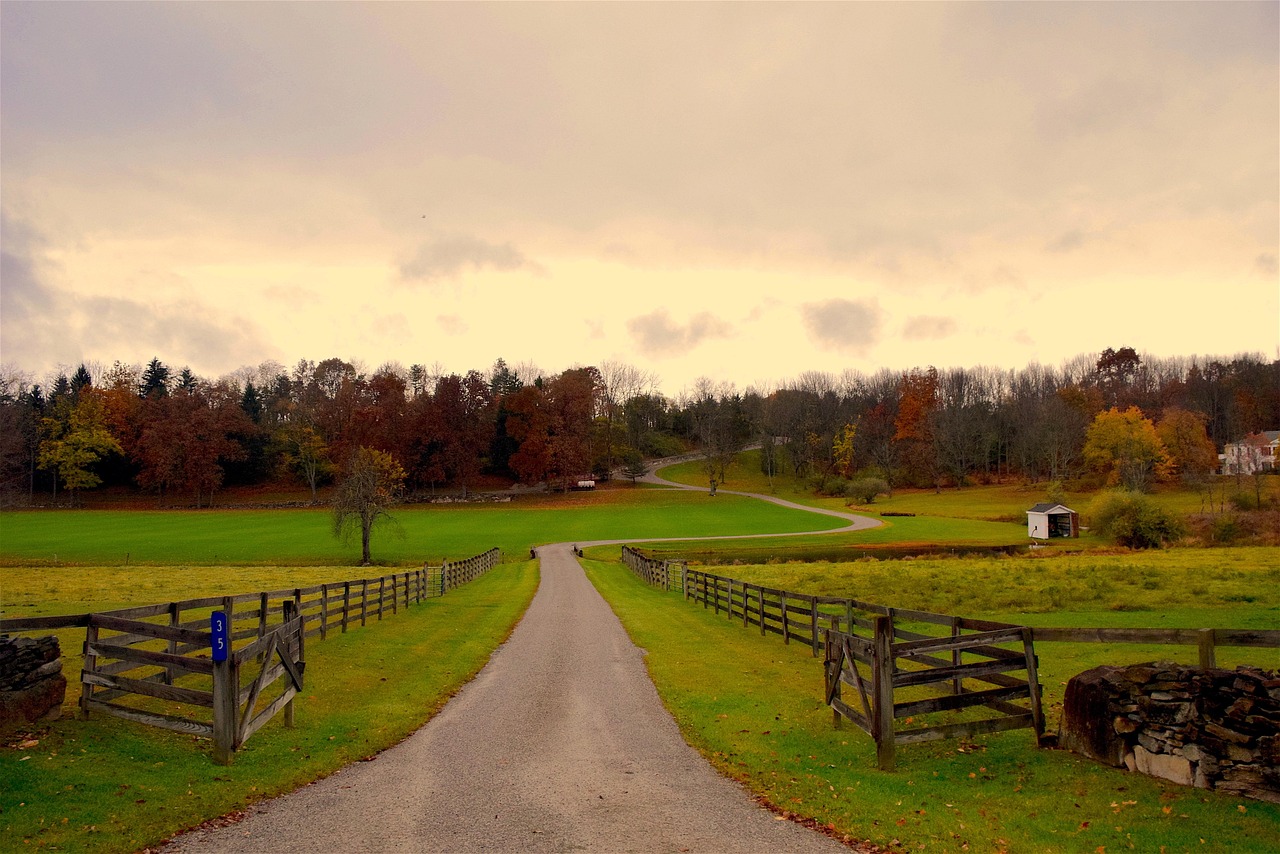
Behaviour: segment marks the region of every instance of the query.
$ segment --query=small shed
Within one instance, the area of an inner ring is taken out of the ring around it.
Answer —
[[[1028,536],[1037,539],[1047,539],[1061,537],[1075,538],[1079,536],[1079,514],[1062,504],[1040,503],[1035,505],[1027,511],[1027,520]]]

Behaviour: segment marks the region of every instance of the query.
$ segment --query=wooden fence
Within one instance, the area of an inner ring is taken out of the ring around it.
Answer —
[[[501,551],[495,547],[484,553],[459,561],[451,562],[447,561],[443,563],[440,572],[440,594],[459,585],[475,580],[497,566],[501,558]]]
[[[282,590],[195,599],[89,614],[0,620],[0,634],[84,627],[86,632],[81,675],[81,715],[98,711],[134,721],[214,739],[214,761],[227,765],[235,750],[283,708],[287,725],[293,725],[292,699],[303,683],[305,640],[310,637],[326,638],[330,632],[345,632],[478,577],[497,563],[500,553],[495,549],[464,561],[446,562],[438,577],[445,583],[437,587],[428,568],[382,576]],[[225,661],[213,661],[211,619],[216,611],[225,619],[228,655]]]
[[[665,590],[670,590],[672,586],[672,575],[678,572],[676,585],[682,590],[684,585],[684,573],[687,569],[687,562],[660,560],[647,557],[640,552],[627,546],[622,546],[622,562],[639,577],[651,585],[660,586]]]
[[[1104,629],[1037,628],[886,606],[851,598],[801,594],[689,569],[683,562],[657,561],[624,546],[622,561],[649,584],[672,589],[672,566],[680,566],[679,586],[684,598],[760,632],[807,644],[815,657],[824,653],[826,699],[837,721],[849,719],[874,737],[880,767],[892,768],[895,745],[1019,728],[1033,728],[1039,744],[1043,737],[1044,725],[1035,641],[1198,645],[1201,666],[1213,667],[1215,646],[1280,648],[1280,631],[1212,629]],[[895,721],[936,713],[952,713],[966,720],[897,731]],[[856,690],[857,704],[844,701],[844,686]],[[906,695],[900,702],[894,692]]]

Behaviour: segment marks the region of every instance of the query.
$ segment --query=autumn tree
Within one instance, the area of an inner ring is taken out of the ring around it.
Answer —
[[[371,565],[371,537],[373,528],[381,522],[392,521],[389,511],[401,495],[406,475],[404,469],[391,455],[379,450],[361,446],[354,451],[346,466],[335,496],[333,506],[333,531],[335,536],[347,541],[356,529],[360,532],[362,547],[361,567]]]
[[[1164,477],[1168,472],[1168,456],[1152,422],[1135,406],[1122,411],[1114,408],[1098,414],[1088,429],[1084,449],[1084,459],[1091,468],[1108,473],[1108,482],[1121,484],[1126,490],[1137,492],[1146,491],[1152,479]]]
[[[1187,484],[1201,484],[1217,465],[1216,448],[1206,433],[1206,416],[1174,406],[1165,410],[1157,426],[1156,431],[1168,454],[1171,468]]]
[[[119,454],[123,452],[120,444],[109,432],[103,399],[88,386],[81,391],[78,401],[73,404],[67,398],[60,402],[59,409],[66,411],[45,419],[46,438],[40,445],[39,464],[41,468],[54,471],[64,486],[71,494],[73,505],[77,491],[97,487],[102,479],[92,470],[92,466],[108,454]]]
[[[914,369],[902,375],[899,388],[898,407],[893,438],[901,449],[901,457],[909,477],[918,486],[933,486],[940,489],[940,470],[934,446],[934,421],[932,414],[938,403],[938,374],[936,368],[930,367],[926,370]]]

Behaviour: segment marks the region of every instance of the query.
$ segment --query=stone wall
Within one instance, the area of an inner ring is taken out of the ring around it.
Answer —
[[[0,636],[0,730],[12,729],[43,720],[52,720],[59,717],[65,696],[67,682],[62,673],[62,662],[58,640],[51,636],[36,638],[7,636]]]
[[[1234,670],[1208,669],[1163,662],[1120,667],[1104,665],[1071,678],[1066,690],[1060,745],[1094,759],[1183,784],[1280,803],[1280,672],[1241,667]]]

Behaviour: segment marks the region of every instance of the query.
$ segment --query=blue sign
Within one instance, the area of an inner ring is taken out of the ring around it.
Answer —
[[[212,661],[219,662],[227,660],[229,649],[229,641],[228,620],[225,612],[216,611],[211,614],[212,650]]]

